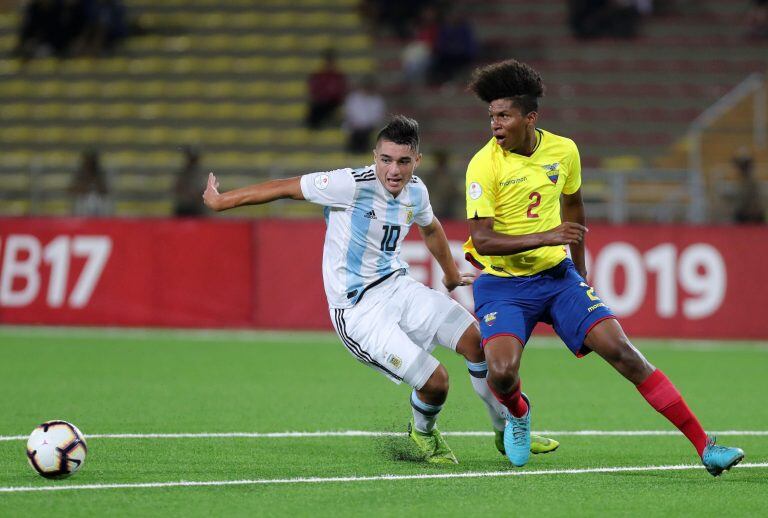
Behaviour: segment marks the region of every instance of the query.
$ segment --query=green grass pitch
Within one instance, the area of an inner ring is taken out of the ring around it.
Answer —
[[[395,385],[353,359],[331,333],[217,332],[26,328],[3,327],[0,336],[0,516],[583,516],[758,516],[768,510],[768,343],[636,341],[636,345],[674,381],[708,430],[763,432],[759,434],[721,435],[719,443],[743,447],[747,456],[741,465],[715,480],[701,468],[672,470],[662,466],[698,465],[696,454],[682,435],[572,435],[573,431],[674,431],[671,425],[644,402],[639,393],[593,354],[577,361],[556,339],[534,337],[525,354],[522,373],[524,389],[532,399],[533,430],[551,430],[562,446],[553,454],[533,457],[525,468],[514,468],[494,449],[492,435],[449,434],[453,432],[491,432],[485,409],[473,393],[462,358],[441,349],[436,354],[451,374],[451,393],[438,423],[461,463],[456,466],[430,466],[416,460],[403,432],[410,416],[409,387]],[[87,435],[89,451],[83,470],[65,481],[41,479],[26,464],[23,439],[40,422],[57,418],[73,422]],[[371,436],[125,438],[89,437],[106,434],[341,432],[352,430],[387,433]],[[13,488],[84,486],[80,489],[30,492]],[[206,482],[212,485],[180,486],[180,481]],[[594,468],[651,468],[594,472]]]

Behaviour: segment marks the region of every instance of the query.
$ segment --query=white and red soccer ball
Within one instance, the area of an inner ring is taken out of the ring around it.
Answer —
[[[37,473],[46,478],[65,478],[77,472],[82,466],[85,460],[87,452],[87,447],[84,437],[78,428],[72,424],[61,420],[52,420],[41,424],[34,429],[27,442],[27,457],[30,465]]]

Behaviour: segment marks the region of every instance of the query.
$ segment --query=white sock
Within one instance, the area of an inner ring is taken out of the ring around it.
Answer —
[[[466,361],[470,375],[470,379],[474,390],[485,404],[494,429],[497,430],[503,430],[505,426],[505,408],[496,400],[487,383],[487,364],[485,361],[476,363]]]
[[[424,433],[430,433],[435,427],[438,415],[443,405],[434,405],[423,402],[419,399],[415,390],[411,394],[411,403],[413,414],[415,427],[417,431]]]

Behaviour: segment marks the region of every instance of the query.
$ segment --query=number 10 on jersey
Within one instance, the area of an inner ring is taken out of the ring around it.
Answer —
[[[380,246],[380,250],[390,252],[395,251],[400,234],[402,228],[398,225],[383,225],[384,235]]]

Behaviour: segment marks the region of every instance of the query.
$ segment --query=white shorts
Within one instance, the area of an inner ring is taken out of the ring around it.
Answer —
[[[358,360],[383,373],[396,383],[403,381],[417,390],[421,389],[440,363],[430,353],[437,344],[455,350],[459,340],[470,325],[476,325],[476,320],[465,308],[446,295],[425,286],[407,275],[402,274],[394,276],[366,292],[364,297],[351,309],[329,308],[334,327],[346,348]]]

